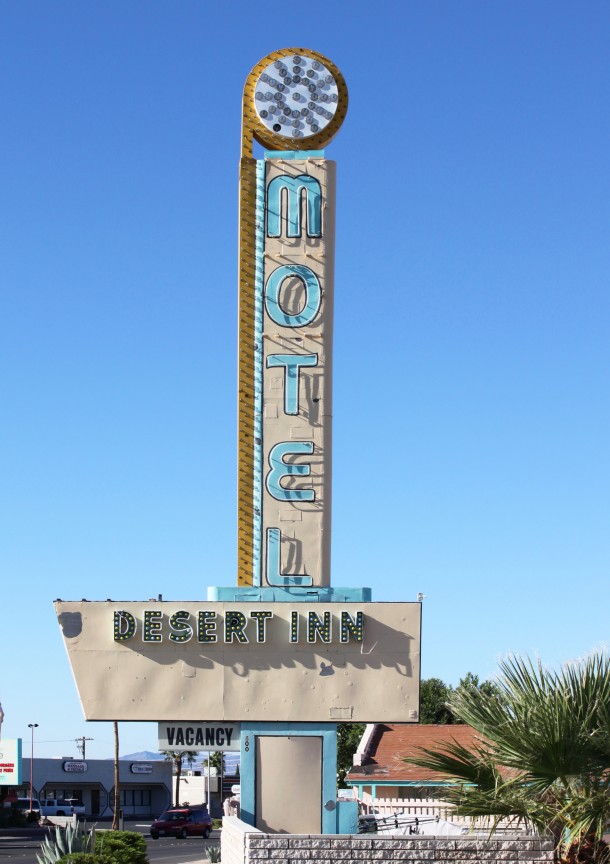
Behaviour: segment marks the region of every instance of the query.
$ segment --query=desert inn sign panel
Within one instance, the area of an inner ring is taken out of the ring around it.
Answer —
[[[417,719],[418,693],[412,682],[419,680],[419,605],[411,603],[312,603],[136,602],[56,601],[56,608],[86,720],[152,721],[212,718],[217,721],[239,721],[396,722]]]

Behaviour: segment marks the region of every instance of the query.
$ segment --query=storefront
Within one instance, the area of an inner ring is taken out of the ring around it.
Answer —
[[[33,798],[74,798],[84,804],[87,818],[112,818],[114,801],[114,760],[76,760],[66,757],[58,759],[35,758],[33,768]],[[124,818],[154,818],[171,804],[172,776],[172,764],[164,760],[133,762],[129,760],[119,760],[119,778],[121,807]],[[29,797],[30,759],[23,759],[22,782],[18,790],[18,796]]]

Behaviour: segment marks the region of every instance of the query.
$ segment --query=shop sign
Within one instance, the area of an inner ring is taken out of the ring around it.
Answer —
[[[18,786],[21,782],[21,739],[0,739],[0,786]]]
[[[88,769],[87,763],[84,761],[74,761],[70,760],[63,763],[63,771],[70,773],[85,773]]]
[[[153,770],[153,767],[151,763],[136,762],[131,764],[130,769],[132,774],[151,774]]]

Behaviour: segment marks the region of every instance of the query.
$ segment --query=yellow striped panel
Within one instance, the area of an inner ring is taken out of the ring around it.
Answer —
[[[240,163],[239,222],[239,290],[238,313],[239,329],[238,342],[238,561],[237,584],[245,586],[253,583],[253,518],[254,447],[254,365],[255,251],[256,159],[242,158]]]

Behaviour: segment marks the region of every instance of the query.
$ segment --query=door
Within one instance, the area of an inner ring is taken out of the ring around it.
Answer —
[[[290,736],[284,737],[256,736],[256,784],[255,827],[262,831],[282,833],[321,834],[322,806],[322,738],[311,736]]]
[[[94,816],[98,815],[100,811],[100,794],[99,789],[91,789],[91,815]]]

